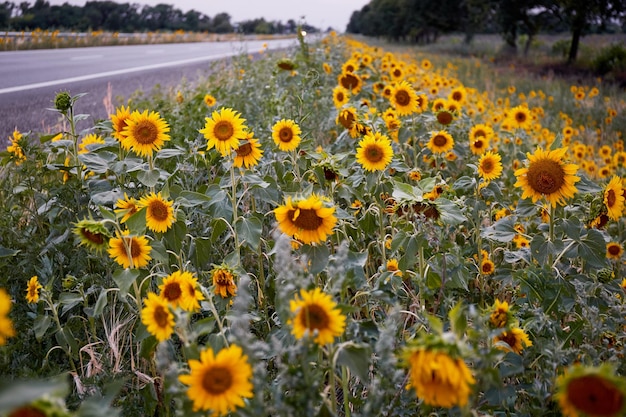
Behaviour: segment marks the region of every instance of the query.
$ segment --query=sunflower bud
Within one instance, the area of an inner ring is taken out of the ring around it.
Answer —
[[[68,92],[64,91],[57,94],[54,101],[55,107],[58,111],[64,114],[69,110],[72,105],[72,100],[70,95]]]

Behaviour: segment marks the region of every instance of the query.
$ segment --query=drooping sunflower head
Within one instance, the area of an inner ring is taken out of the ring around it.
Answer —
[[[141,321],[146,327],[149,333],[156,337],[157,341],[163,341],[169,339],[172,335],[175,323],[174,316],[170,310],[167,300],[159,296],[154,293],[150,292],[144,301],[144,307],[141,312]]]
[[[247,132],[246,120],[242,118],[238,112],[230,108],[222,108],[218,111],[214,111],[210,118],[205,118],[205,127],[199,130],[207,140],[207,150],[214,148],[223,156],[229,155],[235,149],[239,146],[239,141],[246,138]]]
[[[437,132],[433,132],[427,146],[433,153],[440,153],[438,154],[446,153],[453,149],[454,144],[454,140],[452,136],[448,132],[444,131],[439,131]]]
[[[501,161],[501,157],[498,153],[494,153],[490,151],[481,156],[478,163],[478,172],[480,176],[486,181],[491,181],[495,179],[499,178],[502,173],[503,169]]]
[[[170,228],[175,221],[173,202],[162,197],[161,192],[157,194],[153,192],[139,199],[138,204],[139,209],[146,208],[146,226],[155,233],[164,233]]]
[[[377,132],[373,134],[366,134],[364,138],[360,141],[356,153],[356,159],[363,167],[366,171],[382,171],[390,164],[393,157],[393,150],[390,139],[385,135],[384,135]]]
[[[288,58],[282,58],[277,61],[276,65],[280,70],[287,71],[292,71],[296,69],[297,68],[297,64],[292,60]]]
[[[213,267],[211,272],[212,280],[214,287],[214,293],[221,296],[223,298],[227,298],[236,295],[237,287],[235,280],[237,276],[234,270],[225,264]]]
[[[165,142],[170,140],[169,132],[170,128],[167,122],[161,118],[158,112],[145,110],[144,112],[134,111],[126,120],[126,125],[123,130],[121,142],[124,147],[131,150],[137,154],[144,157],[152,156],[153,152],[158,152],[163,146]]]
[[[149,244],[148,239],[144,236],[131,236],[129,231],[125,230],[120,234],[110,239],[108,253],[118,264],[125,268],[142,268],[146,266],[151,259],[150,253],[152,248]]]
[[[292,333],[296,339],[301,339],[307,336],[313,337],[315,342],[320,345],[324,345],[333,342],[335,337],[340,336],[344,332],[346,321],[345,315],[343,315],[330,295],[323,292],[318,288],[311,290],[301,290],[290,303],[290,308],[292,315],[288,323],[292,328]]]
[[[37,275],[30,278],[27,284],[26,291],[26,298],[29,303],[37,303],[39,300],[39,290],[44,287],[39,283]]]
[[[235,151],[236,154],[233,162],[233,166],[241,168],[243,166],[248,169],[256,166],[259,162],[264,152],[261,148],[261,146],[258,140],[254,138],[254,133],[249,131],[245,141],[240,141],[239,147]]]
[[[578,167],[576,164],[567,164],[563,159],[567,151],[566,147],[558,149],[545,151],[539,147],[532,155],[528,153],[528,166],[515,171],[515,175],[518,179],[514,186],[523,188],[522,199],[528,198],[532,198],[533,203],[543,197],[547,199],[554,208],[557,204],[565,206],[565,200],[574,196],[577,191],[575,185],[580,179],[576,174]]]
[[[109,232],[101,221],[99,221],[88,219],[84,219],[76,223],[72,231],[80,240],[80,244],[98,253],[99,253],[107,249],[110,236]]]
[[[286,152],[295,150],[301,142],[301,129],[293,120],[287,119],[282,119],[274,124],[272,131],[272,137],[274,142],[279,148],[281,150]]]
[[[278,226],[281,231],[291,237],[297,236],[300,241],[305,244],[310,244],[323,243],[329,235],[333,233],[333,229],[337,222],[335,215],[335,207],[327,204],[320,196],[313,194],[306,198],[293,199],[289,196],[285,204],[274,209],[274,213],[278,222]]]
[[[190,373],[178,376],[181,383],[190,386],[187,390],[187,396],[193,403],[193,411],[204,410],[213,410],[213,417],[223,417],[239,408],[244,406],[244,398],[253,398],[252,368],[248,361],[248,357],[238,345],[231,345],[221,350],[215,355],[212,349],[208,348],[200,353],[200,360],[189,360]]]
[[[520,355],[524,347],[531,347],[533,345],[525,331],[517,327],[514,327],[509,330],[504,331],[492,339],[496,348],[501,350],[514,352]]]
[[[418,107],[417,94],[410,84],[405,80],[394,86],[391,93],[390,100],[396,111],[399,116],[414,114],[422,107]]]
[[[622,187],[622,180],[617,176],[613,176],[612,178],[605,188],[603,195],[603,203],[607,210],[607,214],[610,219],[617,221],[621,218],[625,203],[624,190]]]

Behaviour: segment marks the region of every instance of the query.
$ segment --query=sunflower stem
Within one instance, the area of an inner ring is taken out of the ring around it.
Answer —
[[[556,208],[555,205],[550,204],[550,209],[549,230],[549,236],[548,238],[550,243],[554,243],[554,222]],[[553,253],[550,251],[548,255],[548,264],[552,265],[553,261],[552,262]]]
[[[235,249],[237,252],[237,259],[239,259],[240,253],[239,243],[239,239],[236,230],[236,223],[238,219],[237,189],[236,179],[235,174],[234,168],[235,168],[233,163],[231,163],[230,166],[231,193],[231,199],[233,215],[233,220],[232,224],[233,228],[233,233]]]
[[[347,372],[347,370],[345,366],[341,366],[342,376],[342,388],[343,394],[344,416],[346,417],[350,417],[351,413],[349,405],[349,398],[348,391],[349,387],[348,382],[349,382]]]
[[[58,331],[64,336],[63,328],[60,321],[57,309],[51,298],[51,294],[47,291],[43,291],[44,299],[49,308],[51,312]],[[65,352],[68,357],[72,371],[78,376],[78,372],[75,364],[71,354],[71,350],[69,347],[61,346],[61,349]]]
[[[337,413],[337,395],[336,390],[335,359],[335,349],[331,348],[329,357],[330,361],[330,373],[329,378],[330,388],[331,402],[330,400],[331,405],[331,409],[334,415],[338,414]]]

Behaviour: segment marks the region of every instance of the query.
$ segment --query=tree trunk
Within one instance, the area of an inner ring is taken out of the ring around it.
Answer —
[[[572,39],[568,56],[568,64],[572,64],[576,61],[580,40],[582,33],[582,27],[574,27],[572,33]]]

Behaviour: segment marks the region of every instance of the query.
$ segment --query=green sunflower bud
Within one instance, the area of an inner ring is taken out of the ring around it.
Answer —
[[[65,114],[70,108],[72,105],[72,100],[70,95],[68,92],[64,91],[57,94],[54,101],[55,107],[60,112]]]

